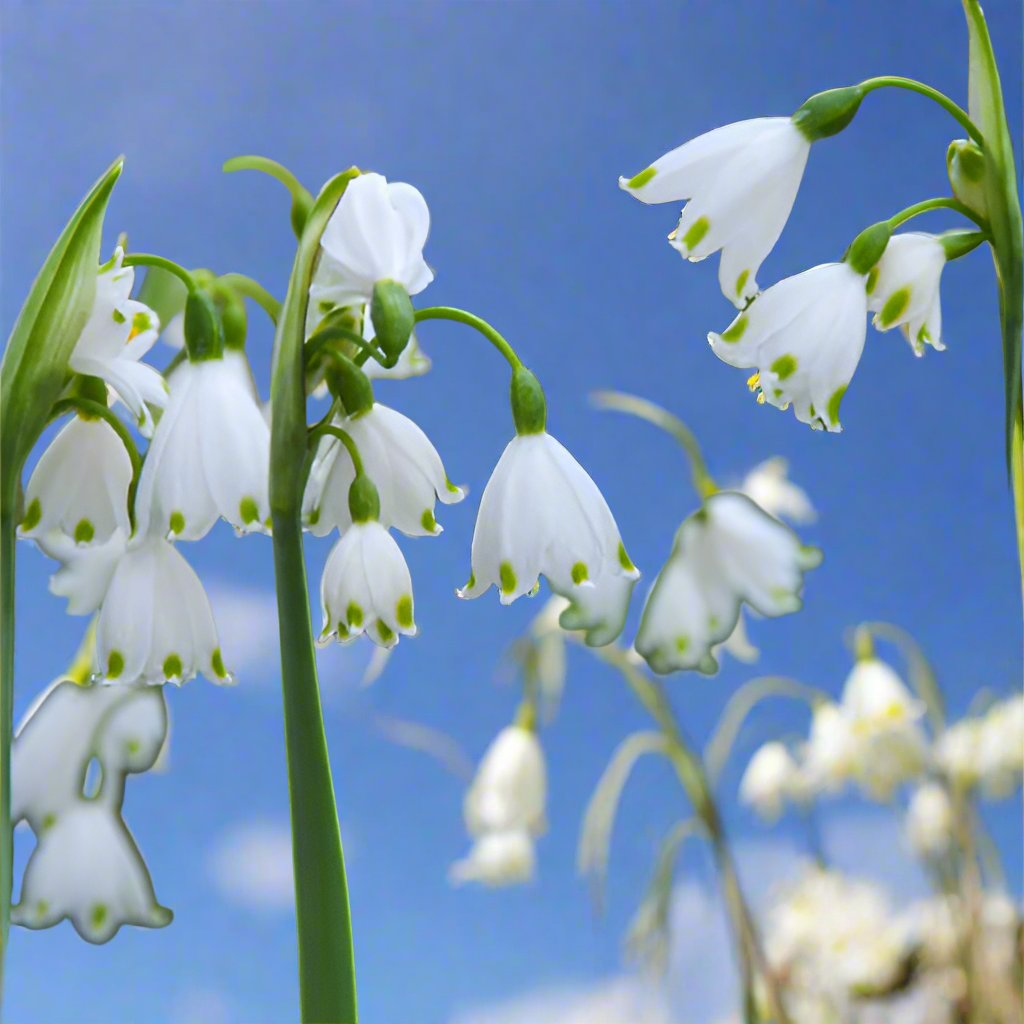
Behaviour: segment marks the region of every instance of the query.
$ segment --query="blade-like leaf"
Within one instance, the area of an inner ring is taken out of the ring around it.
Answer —
[[[66,383],[70,355],[89,314],[95,291],[104,214],[112,189],[121,172],[124,161],[119,157],[97,181],[66,225],[35,280],[8,341],[0,370],[0,443],[5,501],[10,501],[23,462],[45,426],[51,408]]]

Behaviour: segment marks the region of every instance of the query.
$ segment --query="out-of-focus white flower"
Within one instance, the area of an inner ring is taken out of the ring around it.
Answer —
[[[912,696],[895,672],[888,665],[871,656],[857,661],[846,681],[842,697],[842,711],[849,721],[856,752],[854,771],[858,781],[868,794],[876,799],[887,800],[899,785],[919,775],[926,765],[927,744],[919,722],[924,713],[923,704]]]
[[[465,798],[463,810],[466,827],[475,842],[469,857],[452,868],[452,878],[456,881],[483,881],[493,886],[524,881],[532,877],[534,860],[532,842],[545,831],[546,771],[543,753],[534,730],[513,724],[500,732],[484,756]]]
[[[55,531],[62,532],[80,544],[106,541],[118,528],[126,533],[130,531],[127,497],[132,475],[131,459],[115,430],[103,419],[76,415],[64,426],[41,456],[29,480],[25,495],[25,516],[19,527],[19,536],[37,539]]]
[[[91,686],[81,686],[65,679],[47,689],[28,712],[15,737],[12,752],[12,823],[26,819],[37,835],[51,827],[81,799],[90,758],[97,755],[116,792],[118,775],[147,771],[155,763],[167,733],[167,713],[162,693],[158,689]]]
[[[112,259],[99,270],[92,309],[69,360],[70,368],[78,373],[101,378],[110,385],[133,414],[144,436],[152,436],[153,419],[146,403],[162,407],[168,402],[166,385],[158,371],[139,361],[152,347],[159,333],[159,320],[153,310],[130,298],[134,280],[134,267],[123,267],[124,251],[118,246]]]
[[[926,344],[940,351],[945,349],[941,336],[940,278],[947,261],[945,249],[937,236],[921,232],[910,232],[894,235],[889,241],[875,271],[868,278],[869,307],[875,314],[873,325],[882,332],[900,326],[915,355],[923,356]]]
[[[475,840],[467,857],[454,863],[449,870],[449,880],[455,885],[472,882],[494,887],[525,883],[532,879],[535,869],[535,855],[533,838],[526,829],[496,832],[485,832]]]
[[[159,928],[170,923],[173,913],[157,902],[152,883],[140,852],[116,810],[99,798],[78,801],[42,832],[26,868],[18,904],[11,908],[11,922],[30,928],[47,928],[68,917],[82,938],[95,943],[107,942],[125,924]]]
[[[630,179],[620,178],[620,187],[646,203],[688,201],[675,231],[669,237],[670,243],[681,255],[692,261],[702,260],[721,248],[719,279],[723,294],[741,309],[759,291],[756,279],[760,266],[777,241],[792,208],[810,150],[810,141],[789,117],[769,117],[738,122],[715,129],[676,148]]]
[[[944,787],[936,783],[927,783],[915,789],[909,805],[906,822],[906,833],[911,846],[918,855],[929,857],[939,855],[947,849],[952,839],[953,811],[949,797]]]
[[[620,631],[632,583],[640,574],[627,555],[613,516],[599,488],[569,452],[547,432],[519,434],[508,444],[483,493],[472,543],[472,572],[468,582],[458,593],[461,598],[475,598],[493,585],[499,587],[501,603],[507,604],[524,594],[535,592],[541,574],[546,576],[553,590],[569,600],[574,610],[563,614],[563,627],[579,630],[598,629],[607,643]]]
[[[159,684],[168,681],[181,684],[200,672],[216,683],[234,682],[222,659],[209,600],[197,575],[171,543],[157,536],[136,534],[130,541],[117,530],[105,544],[81,549],[62,534],[52,534],[40,543],[46,553],[64,563],[51,579],[50,591],[68,599],[69,614],[86,614],[99,609],[94,656],[95,674],[106,682]]]
[[[807,524],[816,521],[817,514],[806,492],[788,479],[788,461],[780,455],[759,463],[745,477],[739,489],[769,514],[780,519],[787,519],[796,524]]]
[[[884,991],[897,979],[904,968],[909,949],[905,930],[897,919],[891,916],[885,895],[873,885],[818,868],[809,868],[792,884],[783,889],[768,913],[764,948],[771,967],[786,974],[794,988],[833,994],[840,999],[862,992]]]
[[[935,761],[953,785],[959,789],[967,789],[975,785],[978,779],[982,738],[982,721],[977,718],[965,718],[948,727],[937,739],[934,750]]]
[[[782,812],[784,802],[794,795],[794,787],[799,775],[798,766],[786,746],[779,741],[771,741],[761,746],[752,757],[745,771],[740,784],[740,799],[754,808],[761,817],[768,821],[775,821]]]
[[[182,363],[171,377],[171,398],[157,428],[143,467],[136,503],[140,532],[165,532],[171,537],[192,540],[203,538],[220,516],[230,522],[239,533],[269,530],[269,430],[255,397],[248,365],[243,356],[233,353],[224,357]]]
[[[407,183],[388,183],[385,177],[374,172],[355,177],[348,185],[321,238],[322,253],[310,291],[310,307],[322,308],[358,306],[371,302],[375,284],[381,280],[392,280],[403,286],[410,295],[419,294],[433,279],[433,273],[423,258],[423,249],[429,231],[430,217],[426,201],[417,189]]]
[[[805,571],[821,563],[821,551],[803,545],[793,531],[765,513],[746,496],[733,492],[712,493],[702,509],[686,520],[678,530],[670,557],[657,577],[646,604],[634,646],[658,674],[693,668],[708,674],[718,669],[711,648],[726,639],[736,626],[741,602],[746,602],[760,614],[773,617],[798,610]]]
[[[831,702],[821,702],[814,706],[809,739],[804,751],[802,771],[810,787],[817,792],[834,793],[840,790],[853,775],[857,760],[857,748],[849,720],[839,705]]]
[[[449,481],[440,457],[425,433],[409,418],[380,403],[375,403],[369,411],[356,417],[336,417],[334,422],[351,436],[358,450],[367,475],[372,479],[378,491],[380,503],[379,520],[384,527],[393,526],[408,536],[436,536],[442,529],[434,517],[435,500],[450,504],[463,500],[466,492]],[[321,440],[307,481],[303,511],[304,519],[312,533],[321,537],[336,528],[344,532],[351,523],[348,501],[349,490],[355,478],[353,463],[337,437],[327,436]]]
[[[767,289],[720,334],[709,333],[708,339],[716,356],[732,366],[758,370],[748,382],[752,390],[759,390],[758,400],[785,410],[792,404],[797,419],[817,429],[840,432],[840,404],[860,360],[866,336],[867,299],[864,277],[845,262],[820,265],[785,279]]]
[[[750,640],[747,634],[744,615],[741,608],[734,628],[726,639],[712,647],[712,654],[717,662],[723,651],[745,664],[751,664],[757,661],[760,655],[760,650]]]
[[[412,581],[407,565],[399,547],[385,527],[375,520],[352,523],[334,546],[325,565],[321,583],[321,599],[323,614],[323,628],[319,641],[324,644],[333,636],[344,644],[365,633],[376,644],[388,648],[397,644],[399,635],[414,636],[417,631],[413,615]]]
[[[1020,786],[1024,772],[1024,695],[1018,694],[991,707],[982,720],[978,767],[981,784],[986,793],[995,798],[1008,796]]]

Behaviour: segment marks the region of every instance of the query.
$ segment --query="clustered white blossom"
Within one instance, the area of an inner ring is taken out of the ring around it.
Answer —
[[[843,261],[823,264],[761,290],[756,279],[761,266],[779,238],[793,206],[812,143],[846,125],[841,117],[823,118],[813,98],[791,117],[758,118],[719,127],[674,149],[631,178],[620,178],[620,187],[645,203],[686,203],[676,229],[669,236],[670,245],[686,259],[697,262],[720,250],[719,284],[723,293],[741,311],[724,331],[707,335],[715,355],[732,366],[756,370],[748,383],[760,401],[784,410],[792,406],[798,419],[816,429],[840,432],[840,405],[857,368],[865,343],[867,314],[872,311],[877,330],[900,327],[917,356],[928,346],[942,350],[939,280],[947,260],[958,254],[955,245],[946,246],[943,236],[908,231],[859,247],[856,241]],[[860,100],[851,98],[848,113],[851,118]]]

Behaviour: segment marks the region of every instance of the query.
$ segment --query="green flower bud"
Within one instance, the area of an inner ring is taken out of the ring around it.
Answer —
[[[377,489],[369,477],[362,473],[357,473],[350,487],[348,498],[350,515],[354,523],[374,521],[379,518],[380,506],[379,495]]]
[[[513,416],[517,434],[532,434],[544,432],[546,423],[546,403],[543,390],[536,376],[524,366],[520,365],[513,370],[510,397]]]
[[[392,280],[384,279],[375,283],[370,310],[371,320],[374,328],[376,343],[389,358],[397,360],[408,343],[415,323],[415,314],[409,294],[402,285]]]
[[[950,143],[946,157],[947,170],[953,193],[956,197],[973,211],[983,218],[987,218],[988,210],[985,189],[986,164],[984,155],[976,143],[961,138]]]
[[[880,259],[891,237],[892,231],[887,221],[882,221],[870,226],[860,233],[851,244],[845,256],[845,261],[859,274],[867,275]]]
[[[185,342],[189,360],[193,362],[222,358],[224,347],[224,334],[220,316],[213,298],[205,291],[198,289],[190,293],[186,301],[184,323]]]
[[[850,124],[858,110],[864,94],[859,85],[828,90],[817,94],[808,99],[792,116],[793,123],[810,142],[835,135]]]
[[[325,379],[331,393],[341,401],[346,414],[355,417],[367,412],[373,407],[374,397],[371,382],[362,369],[346,357],[340,356],[328,363],[325,374]]]

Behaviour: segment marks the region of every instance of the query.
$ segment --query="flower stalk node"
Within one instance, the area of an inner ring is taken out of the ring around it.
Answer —
[[[844,259],[853,270],[862,275],[868,274],[881,258],[892,235],[892,228],[889,221],[883,221],[872,225],[860,233],[851,244]]]
[[[222,358],[225,344],[223,323],[215,302],[209,293],[198,289],[190,293],[186,302],[184,322],[185,343],[190,362],[201,362],[206,360]]]
[[[543,390],[537,377],[524,366],[520,365],[513,370],[510,397],[513,416],[517,434],[539,434],[545,430],[546,418],[546,402]]]
[[[377,488],[366,474],[358,471],[349,491],[349,509],[353,523],[360,523],[378,520],[380,512],[380,501]]]
[[[402,284],[390,279],[376,281],[370,306],[370,315],[374,330],[376,343],[388,359],[395,362],[407,346],[415,323],[415,312],[408,292]]]
[[[792,116],[793,123],[810,142],[838,134],[850,124],[857,112],[865,93],[860,85],[827,90],[810,97]]]
[[[330,363],[325,373],[325,378],[331,393],[339,399],[348,415],[354,417],[367,413],[374,406],[374,396],[372,386],[368,377],[354,362],[336,350],[328,348]]]

